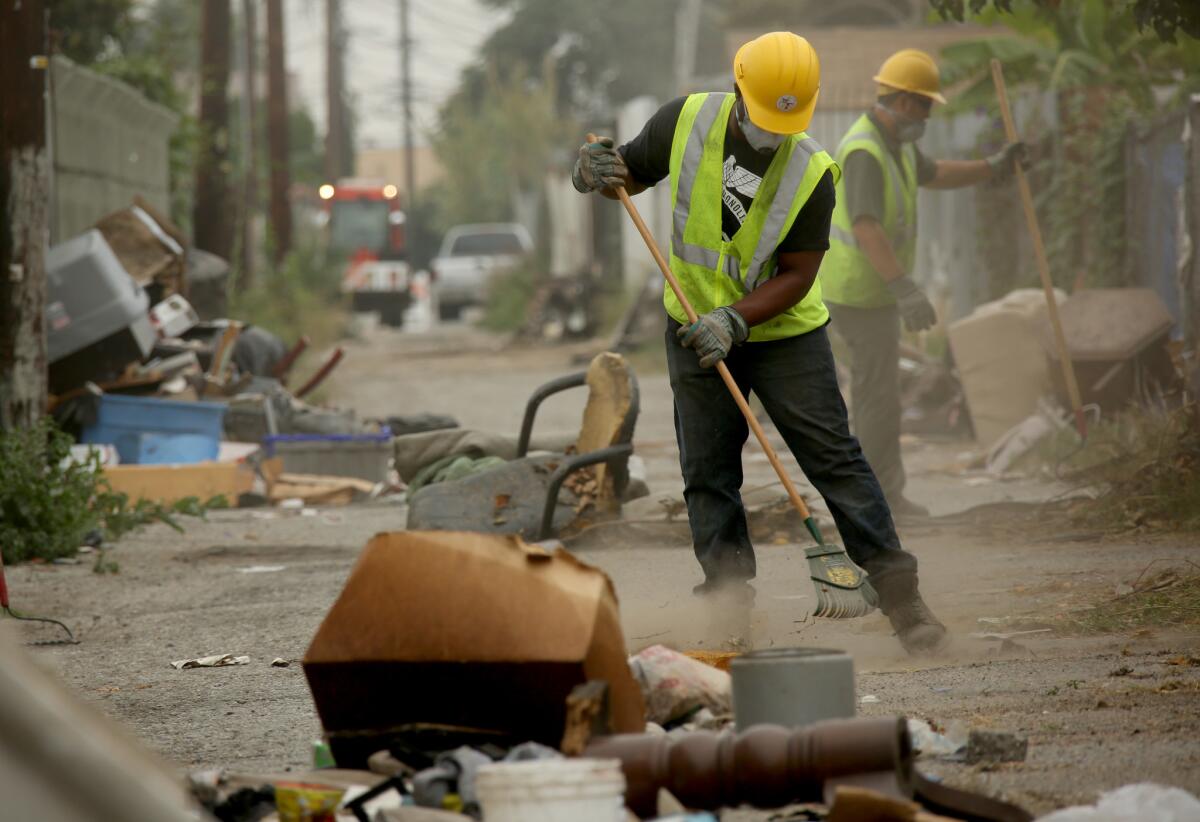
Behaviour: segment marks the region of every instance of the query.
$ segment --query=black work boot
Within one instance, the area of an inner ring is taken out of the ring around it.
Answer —
[[[938,651],[946,645],[948,637],[946,628],[934,615],[924,601],[919,592],[915,573],[893,573],[880,576],[870,575],[869,580],[879,595],[880,609],[888,618],[902,646],[911,654]]]

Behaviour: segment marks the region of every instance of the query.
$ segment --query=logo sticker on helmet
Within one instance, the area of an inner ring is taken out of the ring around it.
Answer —
[[[779,97],[776,103],[776,107],[782,112],[789,112],[797,107],[798,102],[795,96],[788,94],[786,94]]]

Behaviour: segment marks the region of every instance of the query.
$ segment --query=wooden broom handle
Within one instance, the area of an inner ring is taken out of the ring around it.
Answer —
[[[775,451],[724,361],[718,361],[716,365],[717,370],[738,407],[762,448],[784,487],[792,504],[803,519],[808,520],[811,516],[809,509],[792,482]],[[660,270],[685,312],[689,322],[695,323],[698,317],[652,235],[626,190],[623,186],[615,186],[614,189],[658,265]],[[587,143],[594,143],[598,138],[593,134],[587,134]]]
[[[1087,438],[1087,422],[1083,412],[1080,392],[1062,326],[1043,240],[1038,221],[1031,190],[1024,170],[1019,163],[1015,163],[1015,174],[1029,231],[1031,235],[1035,257],[1047,304],[1048,314],[1051,323],[1065,383],[1074,414],[1077,428],[1082,439]],[[1014,143],[1019,139],[1011,112],[1001,62],[993,57],[991,61],[991,70],[1007,140]]]

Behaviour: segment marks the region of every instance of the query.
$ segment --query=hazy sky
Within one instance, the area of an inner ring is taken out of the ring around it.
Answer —
[[[358,140],[360,147],[398,145],[400,141],[399,36],[399,0],[342,0],[344,19],[350,38],[345,60],[346,79],[358,117]],[[473,0],[410,0],[411,34],[415,49],[411,58],[417,143],[424,142],[422,131],[433,125],[438,106],[455,88],[460,70],[474,59],[479,45],[505,18]],[[323,134],[326,114],[324,91],[324,0],[285,0],[288,70],[298,75],[300,92]]]

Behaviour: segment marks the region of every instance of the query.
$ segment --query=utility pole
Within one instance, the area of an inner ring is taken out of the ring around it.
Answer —
[[[326,75],[327,125],[324,166],[326,182],[333,183],[346,174],[345,163],[345,133],[343,40],[341,30],[341,0],[326,0]]]
[[[405,240],[409,264],[415,268],[418,262],[419,233],[417,229],[416,211],[414,207],[416,188],[413,134],[411,66],[412,41],[410,35],[409,0],[399,0],[400,63],[401,85],[402,138],[405,179],[403,209],[406,218],[405,227]]]
[[[44,0],[25,0],[19,3],[0,3],[0,100],[0,430],[30,426],[45,413],[47,387],[46,330],[44,322],[46,295],[45,255],[48,239],[49,175],[45,115],[45,73],[48,69]]]
[[[270,220],[274,245],[274,262],[280,263],[290,250],[292,239],[292,224],[289,197],[290,179],[288,133],[288,116],[285,63],[284,19],[281,0],[266,0],[267,12],[268,80],[268,149],[270,169]]]
[[[237,287],[240,292],[250,288],[254,279],[255,255],[255,239],[254,224],[257,211],[257,110],[256,99],[257,57],[256,41],[257,35],[256,6],[259,0],[242,0],[243,36],[243,84],[241,105],[243,172],[240,248],[240,262]]]
[[[193,232],[195,246],[229,260],[233,249],[233,205],[228,177],[230,136],[229,129],[228,83],[229,79],[231,24],[230,0],[204,0],[202,7],[200,66],[199,150],[195,170],[195,196],[193,208]]]
[[[676,29],[674,63],[675,94],[686,94],[694,72],[701,8],[701,0],[680,0],[676,12]]]

